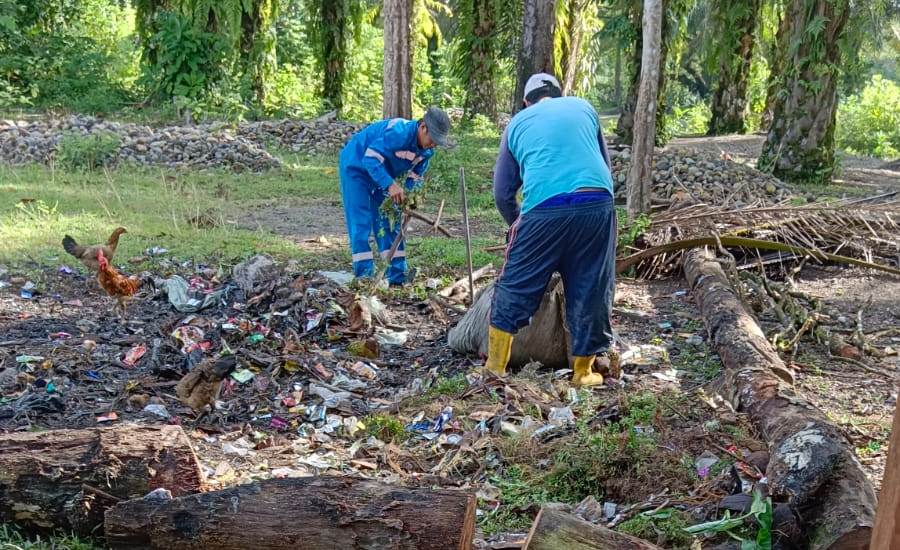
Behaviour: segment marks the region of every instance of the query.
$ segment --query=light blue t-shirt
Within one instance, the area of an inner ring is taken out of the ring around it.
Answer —
[[[550,198],[561,194],[570,193],[582,188],[603,188],[613,195],[613,184],[610,170],[601,154],[599,139],[600,125],[598,116],[590,102],[571,96],[544,100],[521,111],[511,121],[505,134],[510,153],[518,164],[523,190],[522,214]]]

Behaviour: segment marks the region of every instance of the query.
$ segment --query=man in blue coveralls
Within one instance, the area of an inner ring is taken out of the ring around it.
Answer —
[[[435,146],[449,146],[450,119],[440,108],[430,107],[419,121],[398,118],[388,119],[371,124],[353,136],[341,152],[339,161],[340,185],[349,237],[354,275],[358,278],[371,278],[374,274],[374,258],[368,237],[373,233],[382,257],[386,258],[400,227],[391,227],[390,219],[379,209],[386,196],[397,205],[402,205],[406,192],[420,188]],[[390,285],[401,285],[405,282],[406,268],[405,246],[401,240],[388,269],[387,278]],[[407,174],[403,188],[394,179]]]
[[[588,101],[573,97],[562,97],[559,82],[549,74],[535,74],[526,82],[524,100],[525,108],[512,119],[502,138],[494,175],[494,195],[498,210],[510,226],[505,265],[496,284],[491,309],[487,369],[500,376],[505,376],[514,334],[528,323],[540,304],[553,273],[560,272],[565,291],[567,324],[571,334],[575,386],[589,386],[603,384],[603,375],[591,371],[597,355],[608,351],[612,337],[610,314],[614,292],[616,225],[610,164],[597,113]],[[522,187],[523,203],[519,206],[515,195]]]

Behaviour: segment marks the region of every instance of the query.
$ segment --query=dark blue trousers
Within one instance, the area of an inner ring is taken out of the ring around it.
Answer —
[[[491,312],[491,326],[513,334],[527,325],[540,304],[553,273],[559,271],[564,287],[566,302],[566,321],[572,337],[572,356],[588,356],[604,352],[609,348],[612,338],[610,315],[614,295],[615,269],[616,217],[612,199],[581,204],[534,208],[521,216],[511,228],[505,264],[495,288]]]

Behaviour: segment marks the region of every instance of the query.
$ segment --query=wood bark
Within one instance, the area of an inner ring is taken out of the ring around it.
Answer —
[[[411,38],[411,27],[413,8],[413,0],[385,0],[383,10],[384,32],[383,89],[383,118],[401,118],[412,119],[412,82],[413,50]]]
[[[883,479],[873,536],[870,550],[889,550],[900,548],[900,493],[897,489],[900,484],[900,407],[895,407],[888,457]]]
[[[638,538],[611,530],[599,525],[588,522],[569,513],[547,506],[543,506],[536,517],[523,550],[661,550],[657,546]]]
[[[471,70],[468,76],[465,109],[466,116],[478,114],[484,115],[493,121],[497,121],[497,107],[494,80],[495,66],[494,35],[496,28],[495,16],[493,3],[489,0],[472,0],[472,34],[475,39],[471,49]]]
[[[710,338],[725,367],[723,384],[725,396],[738,411],[745,412],[766,440],[771,458],[766,473],[770,493],[775,500],[786,500],[801,520],[810,550],[867,549],[874,521],[876,498],[872,487],[848,442],[823,413],[801,398],[772,371],[786,367],[755,321],[745,310],[719,264],[703,249],[693,249],[686,254],[684,268],[686,276],[705,321]]]
[[[773,109],[773,119],[758,161],[759,168],[787,180],[830,181],[835,167],[835,146],[834,139],[837,105],[837,86],[840,73],[841,51],[839,43],[849,18],[851,7],[849,3],[826,0],[792,0],[785,15],[789,23],[785,44],[798,46],[790,49],[784,60],[784,67],[791,69],[780,73]],[[823,27],[812,36],[809,29],[821,21]]]
[[[523,108],[524,87],[529,77],[537,73],[554,74],[554,46],[553,42],[556,17],[556,0],[524,0],[522,39],[517,62],[517,82],[511,111],[514,115]]]
[[[323,95],[334,110],[340,113],[343,107],[343,90],[347,53],[347,21],[345,15],[347,0],[319,0],[319,20],[317,24],[321,29],[322,64],[324,69],[323,82]]]
[[[435,548],[466,550],[471,548],[475,522],[475,496],[462,491],[402,488],[359,478],[323,476],[291,479],[273,479],[223,490],[184,497],[162,502],[143,499],[122,502],[106,512],[106,538],[113,548],[196,549],[214,548],[218,550],[302,548],[306,550],[418,549]]]
[[[660,58],[662,23],[662,0],[644,0],[643,35],[640,88],[635,113],[634,136],[632,148],[632,162],[626,182],[627,192],[627,207],[629,218],[634,219],[639,213],[649,213],[651,204],[652,174],[651,166],[656,134],[657,94],[661,69]]]
[[[103,524],[103,511],[120,499],[138,498],[157,488],[165,488],[177,496],[193,493],[202,489],[203,477],[195,455],[183,430],[177,426],[151,426],[124,425],[111,428],[0,434],[0,522],[14,522],[28,532],[46,532],[58,530],[84,536],[92,534]]]
[[[562,65],[563,77],[561,82],[563,96],[573,95],[582,59],[582,49],[585,29],[583,12],[587,9],[588,0],[567,0],[566,10],[568,15],[565,32],[565,40],[563,46]]]
[[[711,104],[711,117],[707,135],[718,135],[734,133],[746,133],[747,129],[745,122],[748,109],[747,97],[751,64],[755,41],[754,33],[762,4],[761,0],[731,0],[716,3],[715,8],[718,12],[718,20],[722,36],[733,37],[736,42],[725,46],[720,65],[719,79]]]

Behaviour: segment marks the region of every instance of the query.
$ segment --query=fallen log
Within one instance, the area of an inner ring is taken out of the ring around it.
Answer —
[[[565,324],[565,300],[562,285],[559,276],[554,276],[550,283],[541,303],[530,324],[519,331],[513,341],[508,368],[519,368],[535,360],[552,369],[568,368],[570,336]],[[462,354],[486,356],[488,348],[488,332],[491,304],[495,285],[491,283],[478,294],[473,305],[457,324],[448,333],[448,345],[455,351]]]
[[[405,488],[353,477],[311,477],[288,479],[276,479],[164,501],[141,499],[122,502],[107,511],[105,525],[107,541],[113,548],[193,549],[212,548],[223,550],[253,548],[257,550],[294,547],[308,550],[333,549],[350,550],[375,548],[405,550],[432,548],[467,550],[471,549],[475,523],[475,496],[464,491]]]
[[[753,318],[746,312],[720,266],[705,249],[696,249],[687,252],[684,264],[685,274],[705,321],[710,337],[725,366],[723,392],[737,410],[747,413],[767,442],[771,459],[766,472],[770,494],[776,499],[785,499],[800,517],[811,550],[863,549],[868,547],[875,515],[876,498],[872,487],[846,440],[824,414],[797,395],[772,370],[786,368]]]
[[[124,425],[111,428],[105,428],[0,434],[0,522],[14,522],[29,534],[60,530],[86,536],[103,526],[103,510],[119,501],[141,497],[157,488],[164,488],[179,496],[200,491],[203,485],[203,478],[197,459],[183,430],[177,426],[153,426]]]
[[[523,550],[659,550],[659,547],[641,539],[611,530],[599,525],[588,522],[572,514],[547,506],[543,506],[534,521]]]

